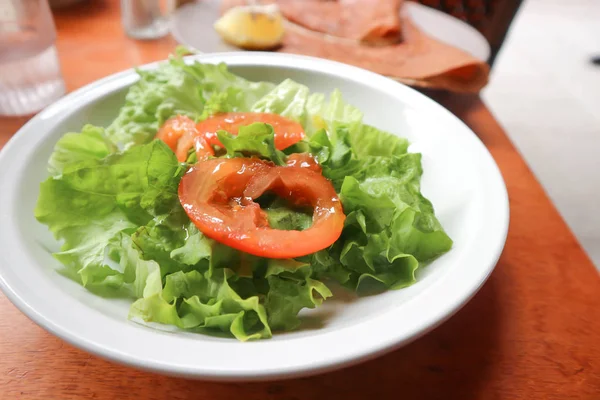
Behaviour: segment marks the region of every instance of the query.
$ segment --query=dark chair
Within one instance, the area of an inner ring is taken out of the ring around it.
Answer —
[[[490,65],[492,65],[504,40],[512,21],[523,0],[417,0],[422,4],[426,5],[445,12],[466,22],[474,27],[483,34],[490,44],[491,50],[491,55],[488,61]]]

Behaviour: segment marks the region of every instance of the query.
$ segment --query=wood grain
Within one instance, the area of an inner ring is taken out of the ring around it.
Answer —
[[[429,334],[404,348],[372,361],[344,370],[314,377],[280,382],[243,384],[201,382],[167,377],[135,370],[108,362],[71,347],[33,324],[0,293],[0,399],[48,399],[67,400],[80,398],[134,400],[231,399],[260,400],[389,398],[463,400],[529,400],[600,399],[600,277],[527,166],[483,103],[476,97],[434,94],[435,98],[448,107],[474,130],[488,148],[499,165],[507,184],[511,207],[511,224],[505,250],[493,274],[475,298],[447,322]],[[113,72],[138,64],[164,58],[175,47],[171,38],[150,42],[135,42],[125,37],[121,29],[116,0],[95,0],[86,9],[82,6],[62,11],[55,16],[59,33],[58,46],[67,86],[71,90]],[[28,119],[0,119],[0,147]]]

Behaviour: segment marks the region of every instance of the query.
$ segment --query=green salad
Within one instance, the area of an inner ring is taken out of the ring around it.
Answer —
[[[189,64],[174,56],[154,70],[138,70],[140,78],[129,90],[124,104],[112,123],[105,127],[85,125],[80,132],[65,134],[57,143],[48,164],[49,178],[41,184],[35,215],[61,243],[61,250],[53,255],[64,267],[61,272],[100,296],[129,298],[132,302],[129,315],[133,321],[161,323],[196,332],[231,335],[241,341],[271,337],[273,332],[296,329],[303,321],[297,314],[304,308],[315,308],[332,295],[331,285],[341,285],[351,291],[398,289],[414,284],[417,268],[451,249],[452,242],[435,217],[433,206],[420,192],[421,154],[407,152],[407,140],[362,123],[363,113],[343,101],[338,90],[328,95],[310,92],[307,87],[288,79],[277,85],[267,82],[252,82],[230,73],[225,65]],[[172,131],[159,133],[176,118],[219,128],[212,136],[180,131],[181,126],[171,123]],[[259,116],[240,126],[213,124],[213,117],[251,115]],[[281,134],[284,125],[296,129],[292,137]],[[214,171],[228,167],[231,173],[219,178]],[[236,181],[244,172],[250,175],[242,184]],[[258,184],[253,174],[263,174]],[[186,136],[189,145],[181,147]]]

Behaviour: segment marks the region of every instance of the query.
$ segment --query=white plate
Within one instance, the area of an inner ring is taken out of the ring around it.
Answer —
[[[306,375],[342,367],[368,359],[405,344],[428,331],[453,314],[478,290],[492,270],[502,250],[507,232],[509,214],[506,189],[496,164],[482,143],[461,121],[436,103],[408,87],[376,74],[347,65],[308,57],[266,53],[242,52],[194,56],[205,63],[227,62],[233,72],[250,79],[280,81],[288,77],[307,85],[314,91],[329,92],[338,87],[347,100],[364,111],[368,123],[411,139],[411,151],[422,152],[425,172],[422,181],[423,194],[432,200],[440,220],[455,243],[452,250],[418,272],[418,283],[408,288],[358,299],[348,296],[325,302],[323,307],[303,313],[316,323],[294,332],[276,334],[272,339],[247,343],[197,334],[154,330],[127,320],[129,301],[97,297],[53,270],[58,264],[47,251],[58,247],[49,232],[32,217],[40,183],[46,176],[46,163],[54,145],[64,132],[80,130],[84,123],[107,125],[116,115],[128,87],[138,79],[132,70],[110,76],[68,95],[33,118],[13,137],[0,154],[0,287],[17,307],[42,327],[76,346],[106,358],[141,368],[177,375],[225,380],[260,380]],[[156,68],[155,63],[143,68]]]
[[[171,33],[177,41],[199,52],[204,53],[239,51],[240,49],[224,42],[212,26],[219,16],[219,0],[203,0],[199,2],[186,4],[176,10],[172,15],[170,23]],[[408,13],[416,25],[429,35],[441,41],[463,50],[477,58],[483,61],[487,61],[490,55],[490,45],[480,32],[466,23],[450,15],[419,3],[407,2],[404,11]]]

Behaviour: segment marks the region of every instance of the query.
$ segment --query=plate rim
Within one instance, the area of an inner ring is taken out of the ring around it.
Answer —
[[[468,289],[462,293],[452,293],[456,297],[452,304],[432,310],[426,319],[405,337],[386,335],[384,341],[363,346],[360,351],[343,351],[334,358],[280,368],[223,370],[184,365],[162,360],[152,359],[146,354],[140,357],[131,357],[110,346],[100,344],[76,335],[68,327],[57,325],[48,317],[39,313],[27,300],[27,293],[19,293],[4,276],[1,263],[6,261],[0,257],[0,288],[15,306],[38,325],[74,346],[104,358],[141,369],[173,375],[226,381],[275,380],[311,375],[353,365],[371,359],[405,345],[435,328],[453,315],[474,296],[492,272],[503,250],[508,232],[509,218],[508,192],[500,171],[492,156],[476,134],[459,119],[442,106],[412,88],[367,70],[333,61],[298,55],[264,53],[228,52],[195,55],[186,57],[186,62],[198,61],[211,63],[222,62],[238,65],[269,66],[298,68],[316,72],[333,71],[337,74],[354,82],[360,81],[367,85],[382,88],[389,92],[403,93],[405,101],[416,107],[424,107],[430,111],[443,114],[460,126],[463,135],[481,150],[481,155],[490,168],[489,172],[495,175],[494,186],[499,195],[496,219],[498,223],[493,253],[487,255],[478,275],[469,279]],[[1,167],[15,146],[33,134],[32,127],[47,119],[60,118],[60,112],[81,97],[96,99],[128,86],[138,79],[132,68],[95,81],[65,96],[28,121],[9,141],[0,152],[0,178],[6,173]],[[7,223],[10,219],[9,210],[1,206],[0,211],[0,237],[7,232]],[[156,68],[162,60],[140,66],[143,70]],[[10,204],[10,200],[0,199],[0,204]],[[0,179],[0,188],[5,183]]]
[[[413,16],[417,15],[417,19],[422,16],[427,16],[427,14],[441,20],[451,21],[451,23],[461,27],[480,43],[482,52],[480,55],[477,51],[473,52],[474,48],[467,49],[463,46],[458,46],[455,44],[450,43],[439,35],[435,35],[431,33],[425,33],[446,44],[457,48],[484,62],[488,62],[491,56],[491,47],[489,43],[482,33],[478,31],[475,27],[460,19],[452,15],[438,9],[413,1],[406,1],[407,11]],[[423,30],[425,31],[430,27],[425,27],[421,21],[416,20],[413,22]]]

